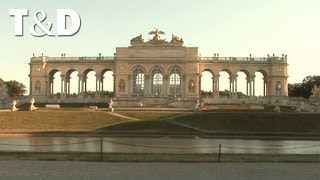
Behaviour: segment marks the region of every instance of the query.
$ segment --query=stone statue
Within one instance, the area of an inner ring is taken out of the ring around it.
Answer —
[[[197,100],[195,105],[195,109],[193,110],[198,111],[200,110],[199,105],[200,107],[200,103],[199,100]]]
[[[143,43],[144,41],[142,37],[142,35],[138,36],[137,36],[131,39],[131,45],[138,43]]]
[[[125,92],[125,82],[122,78],[119,83],[119,92]]]
[[[30,103],[29,111],[32,111],[38,109],[38,108],[34,106],[35,100],[34,98],[31,98]]]
[[[280,82],[277,82],[276,85],[276,93],[277,95],[281,95],[281,91],[282,87]]]
[[[183,42],[182,38],[179,37],[172,34],[171,44],[172,43],[183,43]]]
[[[190,80],[189,83],[188,88],[189,86],[189,92],[194,92],[195,84],[194,85],[194,80]]]
[[[15,100],[12,101],[12,106],[11,111],[13,112],[18,110],[18,108],[16,108],[17,101]]]
[[[312,90],[311,89],[311,94],[309,98],[310,101],[318,101],[318,99],[320,96],[320,89],[318,85],[316,84],[314,84],[314,86]]]
[[[141,108],[144,107],[144,100],[140,100],[139,103],[139,105]]]
[[[166,34],[162,31],[161,31],[157,28],[156,27],[154,31],[149,31],[151,32],[147,33],[151,35],[154,34],[153,40],[160,41],[161,40],[160,35],[161,34]]]
[[[273,109],[275,113],[276,111],[277,113],[281,112],[281,110],[279,106],[277,106]]]
[[[114,108],[112,107],[113,103],[113,100],[111,98],[109,102],[109,106],[108,110],[112,112],[114,112]]]

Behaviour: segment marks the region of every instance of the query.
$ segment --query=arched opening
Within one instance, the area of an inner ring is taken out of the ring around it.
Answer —
[[[201,74],[201,95],[204,96],[212,95],[213,91],[214,91],[213,88],[213,73],[209,70],[204,70]]]
[[[162,92],[163,78],[162,72],[160,68],[154,68],[156,69],[152,70],[152,85],[151,83],[152,87],[151,86],[152,93],[153,95],[158,96],[163,93]]]
[[[53,70],[49,73],[49,95],[51,96],[55,96],[60,97],[61,93],[62,91],[63,93],[62,87],[61,76],[61,72],[59,70],[55,69]]]
[[[79,88],[78,84],[79,80],[78,71],[73,71],[70,75],[70,83],[69,94],[77,94],[79,92]]]
[[[89,69],[84,72],[83,81],[83,91],[81,92],[84,92],[85,97],[94,97],[96,93],[96,72],[94,70],[90,69]]]
[[[79,81],[78,72],[76,70],[72,69],[70,70],[66,73],[66,91],[67,97],[76,97],[79,91],[79,87],[78,83]]]
[[[176,96],[181,94],[181,72],[178,68],[174,68],[170,71],[169,82],[169,91],[170,95],[174,95],[176,98]]]
[[[144,96],[144,79],[145,81],[144,71],[140,68],[136,68],[133,72],[133,95],[140,97],[140,96]]]
[[[114,92],[114,75],[113,71],[109,70],[104,70],[102,73],[102,78],[99,83],[98,87],[99,91],[103,94],[101,95],[113,96]]]
[[[219,75],[219,93],[221,97],[230,97],[231,95],[231,91],[230,78],[230,74],[231,74],[228,70],[224,70],[219,73],[220,77]]]
[[[247,72],[243,70],[242,70],[238,72],[237,73],[237,92],[238,98],[246,98],[248,94],[248,86],[247,82],[248,76],[248,72]]]
[[[259,71],[255,72],[255,95],[258,96],[266,96],[267,84],[266,73],[263,71]]]

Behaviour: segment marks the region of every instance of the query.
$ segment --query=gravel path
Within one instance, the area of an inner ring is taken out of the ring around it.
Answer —
[[[44,179],[48,179],[89,180],[96,179],[119,180],[186,180],[210,180],[214,179],[243,180],[300,180],[315,180],[320,178],[320,164],[306,163],[220,163],[122,163],[78,162],[44,161],[0,161],[0,179],[24,179],[29,180]]]

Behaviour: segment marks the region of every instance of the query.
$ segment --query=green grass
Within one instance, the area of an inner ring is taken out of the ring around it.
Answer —
[[[220,132],[230,132],[235,133],[248,132],[257,133],[255,132],[264,133],[268,132],[287,133],[320,133],[320,114],[302,113],[274,113],[252,112],[239,112],[217,113],[207,113],[202,112],[198,113],[194,113],[184,116],[176,117],[170,120],[172,122],[176,122],[193,127],[205,130]],[[152,121],[129,122],[112,126],[102,129],[103,130],[119,131],[123,130],[130,131],[146,131],[169,132],[167,131],[176,132],[196,132],[197,130],[173,124],[167,121],[156,120]]]
[[[183,114],[180,112],[175,112],[157,111],[115,111],[115,113],[126,116],[133,118],[144,120],[155,120],[162,119],[179,115],[179,114]]]
[[[200,131],[173,123],[174,122],[201,129],[215,132],[232,133],[289,133],[320,134],[320,114],[306,113],[276,113],[254,112],[202,112],[196,113],[143,111],[119,111],[114,113],[133,118],[142,119],[138,121],[116,116],[106,111],[86,109],[82,108],[64,108],[60,109],[41,109],[31,112],[27,111],[9,112],[0,112],[0,132],[35,131],[72,131],[122,132],[126,131],[133,132],[188,133],[196,133]],[[163,120],[171,116],[171,119]]]
[[[37,110],[32,112],[27,111],[7,112],[0,112],[0,132],[35,131],[91,131],[97,129],[99,129],[112,124],[130,120],[126,118],[113,115],[106,111],[95,110],[82,108],[71,108],[51,109],[47,109],[41,108]],[[132,117],[139,118],[146,120],[151,119],[160,119],[172,116],[178,113],[162,112],[115,112],[120,114]]]
[[[58,111],[60,112],[50,111],[47,112],[43,111],[26,112],[0,112],[0,131],[84,131],[93,130],[105,126],[105,125],[127,120],[127,119],[114,116],[110,115],[108,112],[98,111],[94,112],[78,111]]]
[[[182,117],[178,117],[172,120],[180,123],[185,124],[202,129],[205,129],[213,131],[220,131],[243,132],[309,132],[316,133],[320,132],[320,114],[296,113],[274,113],[252,112],[240,112],[238,113],[198,113],[192,114],[188,116]]]

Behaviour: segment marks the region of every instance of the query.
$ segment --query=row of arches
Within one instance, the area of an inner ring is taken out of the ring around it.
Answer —
[[[64,75],[60,70],[55,69],[50,71],[48,80],[49,84],[48,87],[49,91],[47,94],[51,95],[54,94],[64,94],[68,95],[75,94],[79,94],[89,92],[103,93],[104,92],[114,92],[114,78],[113,71],[109,69],[105,69],[98,74],[92,69],[86,69],[83,73],[79,73],[77,70],[73,69],[68,70]]]
[[[139,66],[138,66],[134,68],[133,67],[132,82],[132,90],[133,88],[132,94],[135,96],[153,95],[154,96],[173,95],[178,96],[176,95],[181,95],[182,91],[182,71],[180,67],[174,67],[170,68],[169,73],[167,74],[166,75],[164,69],[159,66],[156,66],[151,69],[150,74],[147,74],[144,68]]]
[[[218,73],[219,74],[215,74],[210,70],[207,69],[201,72],[201,88],[202,92],[216,92],[227,91],[236,94],[241,94],[247,96],[267,96],[267,73],[261,70],[257,71],[253,74],[249,74],[248,71],[242,70],[232,74],[229,70],[223,70]]]
[[[153,96],[162,96],[173,95],[178,96],[187,93],[183,91],[193,92],[197,90],[194,89],[197,77],[188,80],[188,82],[185,82],[184,73],[183,69],[178,66],[173,66],[166,70],[160,66],[154,66],[147,71],[144,67],[139,65],[132,68],[128,80],[122,79],[118,80],[119,92],[124,92],[126,84],[129,84],[129,94],[136,96],[152,95]],[[109,69],[105,69],[97,73],[92,69],[87,69],[80,74],[76,69],[69,69],[64,75],[59,69],[54,69],[49,72],[46,87],[46,95],[61,94],[69,95],[74,94],[79,94],[89,92],[94,92],[100,94],[104,92],[115,92],[115,82],[114,72]],[[228,70],[223,70],[217,74],[215,74],[209,69],[204,69],[200,75],[200,90],[203,91],[212,93],[226,90],[232,93],[236,93],[240,92],[245,95],[250,96],[266,96],[267,94],[268,77],[266,72],[261,70],[250,74],[244,70],[239,71],[235,74]],[[37,81],[35,84],[35,94],[40,93],[41,89],[44,85]]]

